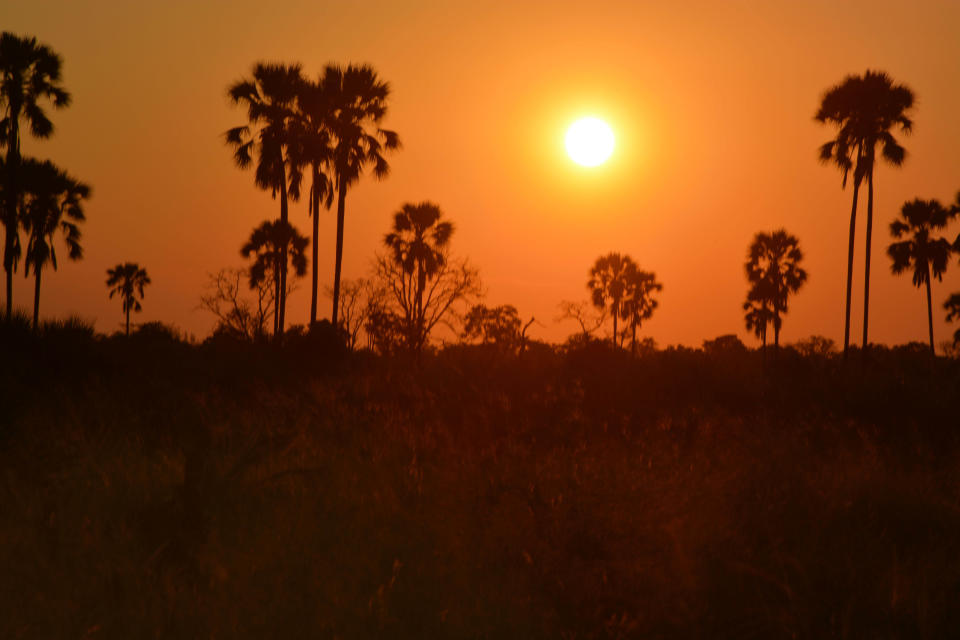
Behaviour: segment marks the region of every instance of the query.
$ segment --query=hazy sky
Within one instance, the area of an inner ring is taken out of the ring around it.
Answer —
[[[662,344],[691,344],[732,331],[747,339],[740,308],[747,289],[742,263],[754,232],[785,227],[800,238],[810,279],[792,302],[781,339],[790,342],[816,332],[841,341],[850,190],[842,190],[839,171],[817,164],[816,148],[834,133],[811,119],[824,90],[850,74],[880,68],[915,90],[915,133],[902,139],[909,154],[903,169],[881,166],[877,172],[870,324],[872,341],[894,343],[926,339],[925,293],[890,272],[888,226],[905,200],[917,197],[952,200],[960,187],[960,3],[863,1],[545,2],[167,2],[9,0],[0,4],[0,28],[38,37],[65,57],[64,84],[74,94],[71,108],[53,113],[57,134],[49,142],[24,141],[24,152],[52,159],[95,187],[84,231],[85,259],[44,274],[41,314],[80,313],[108,332],[122,326],[120,302],[106,298],[105,269],[128,259],[145,265],[153,280],[138,321],[161,320],[205,336],[214,319],[196,307],[209,271],[243,264],[238,251],[254,225],[278,215],[278,204],[253,186],[253,172],[237,170],[221,134],[245,119],[224,95],[228,84],[248,74],[255,60],[301,62],[312,77],[328,62],[370,62],[393,87],[387,125],[400,133],[405,148],[391,158],[391,176],[381,183],[367,177],[347,197],[344,277],[363,276],[400,203],[433,199],[457,225],[452,247],[480,267],[490,304],[511,303],[545,323],[532,334],[555,341],[575,330],[571,323],[554,324],[559,301],[586,299],[587,271],[596,257],[613,250],[627,253],[664,283],[659,309],[640,331]],[[565,126],[586,113],[605,118],[617,134],[617,148],[609,164],[588,171],[571,163],[562,149]],[[933,282],[937,341],[952,335],[940,306],[950,292],[960,291],[960,265],[955,258],[943,283]],[[862,314],[864,208],[859,219],[851,335],[859,337]],[[321,283],[332,283],[335,213],[321,212]],[[305,323],[309,309],[308,278],[290,300],[288,322]],[[291,222],[310,233],[305,201],[292,207]],[[32,283],[17,278],[17,305],[32,304]],[[323,298],[320,313],[329,316],[330,300]]]

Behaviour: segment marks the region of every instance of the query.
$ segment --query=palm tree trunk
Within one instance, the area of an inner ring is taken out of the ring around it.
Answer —
[[[284,329],[285,313],[287,282],[287,246],[285,243],[281,249],[280,282],[280,288],[278,300],[278,319],[277,334],[282,336]],[[282,223],[288,223],[288,207],[285,165],[281,154],[280,170],[281,176],[280,201],[281,207],[281,212],[280,219]]]
[[[618,333],[618,307],[616,304],[612,305],[613,313],[613,343],[615,347],[619,346],[617,341]]]
[[[8,114],[9,118],[10,130],[6,160],[6,179],[4,187],[4,201],[0,204],[3,208],[5,235],[3,262],[6,275],[6,316],[8,320],[12,317],[13,305],[13,286],[12,282],[13,262],[13,250],[14,240],[18,231],[18,226],[16,206],[18,198],[16,192],[16,169],[19,163],[19,120],[20,108],[15,108]]]
[[[274,283],[275,295],[273,309],[273,335],[275,339],[278,336],[279,322],[279,303],[281,288],[280,272],[274,272]]]
[[[312,210],[313,219],[312,223],[312,278],[311,295],[310,328],[316,323],[317,319],[318,285],[318,267],[319,201],[320,197],[318,180],[319,176],[319,168],[314,164],[313,171],[313,175],[310,206]]]
[[[932,314],[931,291],[930,269],[928,264],[926,272],[926,289],[927,299],[928,321],[929,345],[930,345],[931,355],[935,357],[934,336],[933,331]]]
[[[338,316],[343,244],[344,218],[345,207],[346,187],[345,181],[341,176],[338,181],[338,195],[337,228],[335,260],[335,267],[333,297],[332,322],[335,328],[338,326]]]
[[[776,316],[774,323],[774,349],[775,355],[779,348],[779,335],[780,329],[778,319],[779,321],[779,316]]]
[[[850,322],[852,284],[852,276],[855,241],[855,226],[858,200],[859,184],[860,182],[855,176],[853,190],[853,201],[850,218],[849,237],[847,269],[845,316],[844,341],[843,357],[846,361],[849,349]]]
[[[636,354],[636,324],[632,322],[631,327],[631,353],[634,357]]]
[[[39,318],[39,305],[41,282],[41,271],[38,266],[35,270],[35,289],[34,294],[33,317],[33,329],[37,331]]]
[[[865,355],[868,348],[868,323],[869,301],[870,268],[871,262],[872,230],[873,198],[873,163],[871,158],[868,176],[867,174],[868,188],[867,219],[866,226],[866,245],[865,262],[864,303],[863,334],[862,350]]]
[[[130,307],[128,306],[126,310],[126,319],[125,332],[126,336],[129,336],[130,324]]]
[[[4,256],[4,266],[6,278],[6,316],[9,321],[12,315],[12,302],[13,292],[12,269],[12,254],[11,240],[13,236],[9,225],[5,225],[6,231],[6,236]]]

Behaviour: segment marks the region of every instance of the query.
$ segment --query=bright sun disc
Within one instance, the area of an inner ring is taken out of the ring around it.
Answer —
[[[595,167],[605,162],[613,152],[615,141],[613,132],[607,123],[597,117],[584,117],[574,122],[568,129],[565,139],[565,146],[568,154],[575,163],[585,167]]]

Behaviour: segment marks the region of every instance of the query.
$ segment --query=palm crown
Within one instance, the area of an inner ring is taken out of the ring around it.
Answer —
[[[106,284],[110,291],[109,296],[111,300],[116,294],[121,297],[123,311],[126,315],[126,333],[129,334],[129,317],[131,311],[139,312],[143,310],[140,302],[144,297],[144,288],[152,282],[146,271],[136,263],[127,262],[116,266],[107,271],[108,278]]]

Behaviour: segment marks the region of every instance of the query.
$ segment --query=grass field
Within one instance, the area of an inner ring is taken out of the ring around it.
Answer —
[[[875,349],[866,366],[784,350],[764,368],[756,351],[666,350],[637,358],[597,345],[566,351],[539,346],[517,357],[480,348],[453,347],[414,361],[345,353],[328,344],[306,341],[283,348],[182,343],[162,334],[97,339],[80,323],[61,323],[35,338],[8,328],[4,340],[0,459],[0,638],[946,638],[960,630],[960,418],[960,361],[931,359],[922,349]]]

